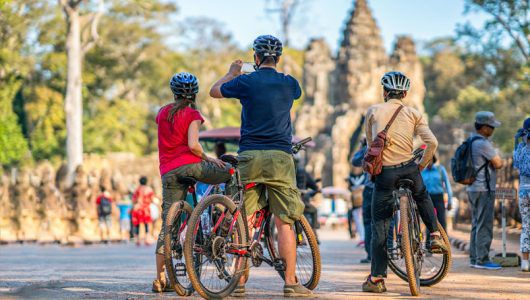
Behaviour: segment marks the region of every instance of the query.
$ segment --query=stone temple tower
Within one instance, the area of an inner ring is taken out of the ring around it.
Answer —
[[[360,130],[364,132],[361,122],[362,117],[369,106],[383,101],[380,79],[386,71],[400,70],[412,79],[411,90],[405,102],[423,112],[423,101],[425,90],[421,65],[417,56],[413,40],[409,37],[398,37],[390,58],[386,53],[380,31],[366,0],[356,0],[353,8],[346,22],[339,50],[335,59],[331,58],[328,47],[322,39],[312,40],[306,51],[304,67],[304,88],[306,95],[306,101],[298,113],[296,124],[296,134],[300,136],[311,136],[317,141],[317,147],[309,152],[308,166],[315,176],[322,178],[324,185],[346,187],[346,178],[350,170],[350,159],[352,146],[357,149],[357,145],[350,145],[353,133]]]

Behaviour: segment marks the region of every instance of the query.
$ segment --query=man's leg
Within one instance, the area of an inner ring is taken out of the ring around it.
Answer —
[[[437,220],[435,215],[433,202],[430,198],[422,179],[421,174],[416,164],[412,164],[409,166],[398,169],[406,175],[402,178],[407,178],[414,181],[414,187],[412,191],[412,196],[418,207],[419,212],[422,220],[426,226],[428,230],[432,233],[437,233],[438,231]]]
[[[348,226],[348,232],[350,236],[350,238],[354,239],[354,235],[353,222],[354,222],[353,217],[353,208],[349,208],[347,212]]]
[[[372,228],[371,251],[372,258],[371,263],[371,277],[386,277],[388,261],[387,250],[387,237],[394,207],[392,194],[397,177],[394,169],[388,169],[381,172],[376,178],[372,201]]]
[[[445,231],[446,229],[446,212],[445,208],[444,195],[442,194],[435,194],[430,196],[433,202],[436,212],[437,219],[440,224]]]
[[[494,192],[481,192],[477,200],[477,204],[476,209],[477,215],[476,246],[477,264],[481,263],[485,263],[489,262],[489,253],[493,235],[494,202]]]
[[[291,225],[283,221],[279,218],[274,218],[275,222],[278,232],[278,244],[280,255],[285,261],[285,265],[286,269],[285,274],[285,285],[293,285],[297,283],[295,275],[296,261],[296,242],[294,232]]]
[[[370,260],[371,258],[371,249],[372,227],[371,209],[371,205],[373,193],[373,188],[365,186],[363,193],[363,220],[365,232],[364,241],[365,239],[365,250],[367,254],[367,259]]]
[[[470,264],[474,266],[477,262],[476,240],[477,228],[477,207],[476,209],[477,200],[481,194],[478,192],[468,192],[468,198],[470,206],[471,212],[471,222],[472,228],[471,226],[470,241]]]

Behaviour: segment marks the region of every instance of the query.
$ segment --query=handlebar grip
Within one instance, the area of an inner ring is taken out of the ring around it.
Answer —
[[[299,142],[298,144],[303,145],[313,140],[312,139],[311,137],[310,137],[308,137],[304,139]]]

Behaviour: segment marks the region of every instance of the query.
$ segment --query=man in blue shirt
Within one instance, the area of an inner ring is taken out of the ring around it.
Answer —
[[[286,266],[284,292],[284,296],[305,296],[313,293],[298,282],[295,275],[296,263],[296,243],[292,225],[303,214],[304,206],[296,186],[294,161],[291,153],[292,139],[292,131],[290,113],[294,101],[301,96],[301,89],[296,79],[289,75],[277,72],[276,68],[282,53],[282,43],[275,37],[268,35],[256,37],[253,46],[255,67],[256,71],[248,74],[241,74],[243,61],[239,60],[232,63],[227,74],[216,82],[210,91],[210,96],[217,98],[238,98],[242,104],[241,125],[241,136],[239,144],[239,168],[242,181],[246,183],[254,182],[259,184],[245,193],[245,210],[249,218],[256,211],[268,205],[270,210],[275,216],[275,221],[279,236],[278,240],[280,256],[284,259]],[[240,283],[233,296],[244,296],[244,277]]]

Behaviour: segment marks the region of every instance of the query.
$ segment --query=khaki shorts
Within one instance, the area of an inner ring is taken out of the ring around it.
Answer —
[[[250,150],[239,153],[239,168],[242,182],[245,184],[252,183],[257,183],[258,185],[246,191],[244,198],[245,209],[247,216],[251,216],[254,212],[268,205],[271,212],[276,216],[286,223],[291,224],[300,219],[304,209],[304,205],[302,201],[298,190],[296,186],[295,169],[294,161],[292,155],[282,151],[276,150]]]

